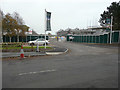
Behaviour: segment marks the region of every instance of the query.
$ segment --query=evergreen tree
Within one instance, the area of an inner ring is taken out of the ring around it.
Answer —
[[[113,17],[113,30],[120,30],[120,2],[116,3],[118,2],[114,2],[112,3],[111,4],[108,8],[107,6],[107,11],[104,11],[103,14],[102,13],[99,21],[101,26],[106,26],[106,21],[108,17],[110,19],[112,15]]]

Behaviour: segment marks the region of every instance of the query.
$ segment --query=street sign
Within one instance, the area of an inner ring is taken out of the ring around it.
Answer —
[[[111,20],[109,19],[111,18],[107,18],[106,23],[106,24],[110,25]]]
[[[107,18],[106,21],[106,31],[110,31],[111,26],[111,22],[110,18]]]

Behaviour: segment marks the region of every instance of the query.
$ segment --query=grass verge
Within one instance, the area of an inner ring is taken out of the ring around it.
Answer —
[[[0,50],[4,50],[17,49],[21,49],[21,47],[16,47],[12,46],[14,47],[0,47]],[[30,46],[24,46],[23,49],[31,49],[32,47]],[[40,49],[46,48],[43,46],[39,46],[39,50]],[[46,46],[47,49],[51,49],[53,47]],[[37,47],[35,46],[33,46],[33,48],[34,49]]]

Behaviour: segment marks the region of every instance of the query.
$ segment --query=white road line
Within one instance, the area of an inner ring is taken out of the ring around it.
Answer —
[[[19,76],[24,75],[33,74],[42,73],[49,72],[53,72],[57,70],[53,69],[52,70],[48,70],[38,71],[33,72],[23,73],[18,74]]]
[[[111,53],[104,53],[107,54],[113,54]]]

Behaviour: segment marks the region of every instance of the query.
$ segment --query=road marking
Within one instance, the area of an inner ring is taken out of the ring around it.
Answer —
[[[33,72],[23,73],[18,74],[19,76],[23,75],[34,74],[42,73],[49,72],[53,72],[57,70],[53,69],[52,70],[48,70],[38,71]]]
[[[111,53],[104,53],[107,54],[113,54]]]

